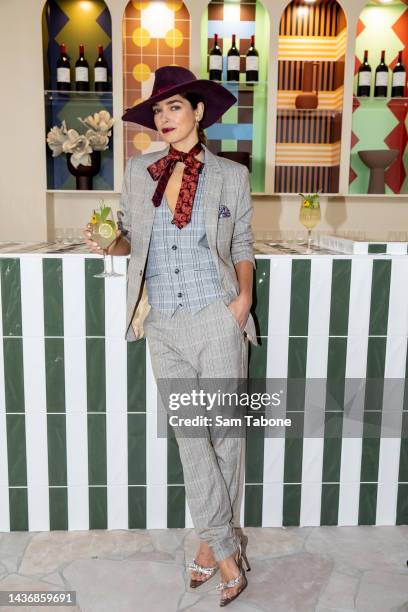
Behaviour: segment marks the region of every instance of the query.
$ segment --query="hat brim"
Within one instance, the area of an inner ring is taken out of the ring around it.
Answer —
[[[133,107],[127,109],[122,118],[122,120],[136,123],[157,131],[154,121],[152,106],[154,103],[167,98],[182,91],[194,92],[202,96],[205,108],[203,116],[200,123],[203,128],[207,128],[218,120],[237,100],[233,94],[217,82],[205,79],[196,79],[196,80],[179,84],[167,90],[149,98]]]

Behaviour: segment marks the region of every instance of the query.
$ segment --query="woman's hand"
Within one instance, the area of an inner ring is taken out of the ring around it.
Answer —
[[[249,314],[252,303],[252,299],[251,297],[241,293],[240,295],[227,306],[237,321],[242,332],[243,331],[248,319]]]
[[[90,252],[95,253],[102,255],[105,250],[96,243],[98,242],[91,240],[92,230],[92,224],[88,223],[84,228],[83,233],[86,239],[86,244]],[[121,235],[121,230],[115,230],[115,238],[114,240],[105,251],[105,252],[109,254],[109,250],[114,243],[115,245],[117,241]]]

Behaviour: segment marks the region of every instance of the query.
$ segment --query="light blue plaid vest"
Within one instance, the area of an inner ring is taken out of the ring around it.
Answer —
[[[221,285],[206,237],[202,196],[206,165],[204,165],[199,177],[190,223],[180,229],[170,222],[173,217],[164,194],[160,206],[156,208],[146,266],[145,277],[149,303],[152,307],[171,317],[178,308],[187,308],[193,315],[212,302],[220,298],[227,300],[227,296]]]

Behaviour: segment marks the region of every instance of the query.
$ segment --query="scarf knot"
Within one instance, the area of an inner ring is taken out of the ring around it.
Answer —
[[[152,198],[153,205],[156,207],[160,205],[169,179],[177,162],[180,161],[185,163],[180,190],[178,196],[173,218],[171,222],[180,229],[186,226],[190,222],[195,195],[198,183],[199,175],[204,164],[194,158],[202,149],[202,143],[198,142],[187,153],[177,150],[170,145],[169,153],[149,166],[147,168],[153,180],[158,181],[155,192]]]

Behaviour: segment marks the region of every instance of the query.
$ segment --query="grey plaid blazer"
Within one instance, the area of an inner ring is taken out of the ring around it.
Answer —
[[[237,296],[239,292],[239,285],[234,265],[242,260],[250,260],[255,268],[255,259],[253,254],[251,222],[253,210],[250,193],[249,172],[245,165],[215,155],[204,145],[207,165],[202,197],[202,204],[205,208],[205,224],[208,243],[223,287],[227,294]],[[125,337],[127,341],[134,341],[144,337],[143,322],[150,309],[146,289],[144,274],[155,211],[152,198],[157,185],[147,170],[147,166],[167,154],[169,150],[168,146],[162,150],[130,158],[125,168],[120,205],[123,215],[123,227],[128,233],[125,238],[130,242],[131,249],[127,280],[127,309]],[[253,317],[250,313],[245,328],[249,341],[258,345]],[[230,211],[230,216],[218,213],[223,206]]]

